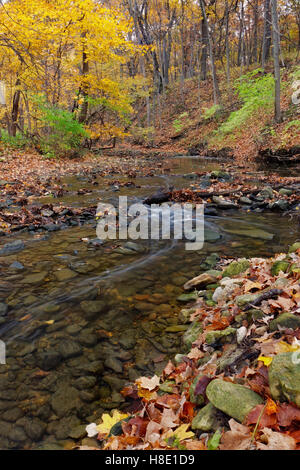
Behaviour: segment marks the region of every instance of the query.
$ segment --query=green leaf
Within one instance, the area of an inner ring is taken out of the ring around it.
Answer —
[[[208,450],[217,450],[217,449],[219,446],[220,440],[222,435],[220,431],[218,429],[214,434],[208,441],[208,442],[207,446]]]

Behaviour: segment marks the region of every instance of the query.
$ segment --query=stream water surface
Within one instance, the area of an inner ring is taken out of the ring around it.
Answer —
[[[129,250],[126,241],[108,241],[99,247],[87,241],[96,238],[95,222],[54,232],[24,233],[2,240],[2,244],[18,239],[24,240],[25,248],[18,253],[0,258],[0,298],[3,314],[0,318],[0,339],[6,343],[6,364],[0,365],[0,448],[71,448],[78,439],[84,437],[85,425],[98,419],[105,411],[124,406],[124,400],[120,392],[124,385],[141,375],[159,373],[169,359],[182,350],[181,340],[184,330],[179,311],[184,307],[176,298],[183,293],[183,284],[204,269],[203,261],[214,253],[220,256],[269,256],[284,249],[298,237],[298,222],[274,213],[255,213],[244,210],[239,212],[224,211],[205,218],[206,240],[202,251],[186,251],[183,241],[136,240]],[[101,201],[117,204],[119,195],[127,195],[130,203],[141,201],[158,189],[172,186],[179,189],[191,183],[191,172],[210,171],[220,168],[217,161],[185,157],[169,159],[157,165],[154,177],[139,176],[134,180],[135,186],[118,188],[106,185],[109,178],[97,178],[98,185],[91,186],[88,177],[73,176],[63,179],[69,192],[54,202],[76,207],[87,207]],[[50,198],[45,197],[33,201],[37,205],[53,202]],[[82,187],[91,189],[90,193],[78,196],[76,191]],[[119,182],[127,182],[128,178],[117,176]],[[263,236],[265,232],[274,235],[271,240]]]

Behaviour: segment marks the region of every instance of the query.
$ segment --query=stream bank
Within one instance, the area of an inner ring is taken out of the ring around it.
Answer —
[[[228,260],[215,260],[215,267],[188,281],[184,286],[187,293],[178,298],[188,306],[179,313],[183,324],[189,325],[183,336],[183,344],[187,352],[175,355],[175,360],[169,362],[160,376],[138,378],[133,385],[125,387],[122,393],[130,404],[122,415],[115,411],[111,418],[104,414],[99,423],[89,424],[86,429],[89,435],[80,448],[115,450],[137,449],[142,450],[160,449],[185,450],[294,450],[300,448],[299,424],[300,420],[300,321],[299,308],[300,242],[292,245],[287,253],[266,259],[260,258]]]

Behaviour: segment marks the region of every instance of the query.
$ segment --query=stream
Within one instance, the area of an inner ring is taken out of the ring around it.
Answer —
[[[52,232],[22,232],[1,240],[1,244],[21,239],[26,247],[17,253],[0,257],[0,337],[6,346],[6,364],[0,365],[0,449],[43,449],[72,448],[77,441],[85,436],[85,425],[99,419],[103,413],[125,405],[120,389],[141,375],[159,374],[170,358],[182,351],[181,337],[184,333],[180,311],[185,305],[176,300],[183,292],[183,283],[207,269],[207,263],[219,256],[239,257],[268,256],[283,251],[298,238],[298,221],[277,213],[223,210],[216,215],[205,215],[205,242],[203,250],[187,252],[183,240],[134,240],[128,245],[126,240],[107,240],[102,245],[97,245],[95,222]],[[216,160],[192,157],[167,158],[157,166],[153,160],[147,164],[156,167],[154,176],[137,175],[132,186],[121,186],[130,178],[118,175],[96,178],[98,185],[92,185],[87,176],[72,176],[62,179],[69,191],[54,202],[75,207],[87,207],[101,201],[117,205],[119,196],[128,196],[129,203],[140,202],[160,188],[166,189],[171,186],[178,190],[193,183],[193,172],[218,170],[221,164]],[[34,203],[43,205],[54,201],[49,197],[35,198]],[[83,187],[92,191],[81,195],[76,192]],[[110,186],[106,183],[108,179],[120,181]],[[274,236],[268,240],[266,233]]]

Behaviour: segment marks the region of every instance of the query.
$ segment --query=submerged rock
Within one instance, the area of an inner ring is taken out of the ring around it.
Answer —
[[[61,355],[64,359],[67,359],[78,356],[82,354],[82,349],[80,345],[74,341],[70,339],[66,339],[60,342],[59,351]]]
[[[79,397],[79,392],[74,388],[68,385],[63,385],[52,395],[51,400],[51,405],[55,413],[58,417],[62,417],[66,416],[71,412],[75,410],[79,409],[80,402]]]
[[[57,281],[62,282],[67,281],[77,276],[77,273],[68,268],[64,268],[64,269],[59,270],[54,273],[55,277],[56,277]]]
[[[269,382],[271,394],[274,400],[287,401],[293,402],[300,408],[300,362],[299,353],[291,352],[276,355],[273,360],[269,368]]]
[[[43,281],[46,277],[49,274],[45,271],[41,271],[43,272],[35,273],[31,274],[27,276],[23,279],[23,283],[28,284],[37,284],[43,282]]]
[[[242,423],[251,410],[256,406],[263,403],[263,399],[256,393],[244,386],[225,381],[221,379],[214,379],[207,387],[206,394],[211,404],[233,418]]]
[[[5,316],[8,310],[8,305],[2,302],[0,302],[0,316]]]
[[[239,235],[251,238],[255,238],[263,240],[272,240],[274,236],[274,234],[265,231],[261,229],[255,228],[234,228],[230,229],[223,229],[225,232],[237,235]]]
[[[81,301],[80,306],[85,313],[87,319],[92,319],[97,316],[97,314],[101,313],[107,310],[107,306],[104,301],[100,300],[95,300],[91,301]]]
[[[20,251],[24,249],[25,247],[25,245],[23,241],[21,240],[16,240],[12,242],[4,244],[2,248],[0,250],[0,256],[6,256]]]
[[[52,350],[48,350],[48,351],[38,353],[37,356],[37,365],[43,370],[47,371],[57,367],[60,362],[62,358],[62,356],[56,351]]]
[[[198,293],[196,292],[192,292],[194,293],[184,294],[183,294],[178,297],[177,296],[177,301],[182,302],[189,302],[198,298]]]

